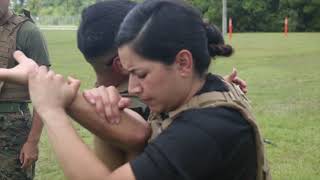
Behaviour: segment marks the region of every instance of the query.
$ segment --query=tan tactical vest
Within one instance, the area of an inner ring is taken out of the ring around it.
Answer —
[[[238,87],[227,83],[230,91],[226,92],[221,92],[215,91],[202,94],[194,97],[186,104],[179,108],[174,111],[169,112],[169,118],[162,120],[159,115],[152,113],[148,120],[152,128],[152,135],[149,141],[151,141],[159,135],[162,131],[168,127],[177,116],[180,113],[186,110],[190,109],[212,107],[216,107],[220,106],[232,108],[238,110],[251,126],[254,131],[256,147],[257,157],[257,180],[271,180],[271,174],[269,170],[268,163],[265,156],[263,140],[258,126],[256,122],[255,118],[250,111],[250,106],[248,100]]]
[[[13,58],[13,53],[16,49],[16,43],[17,33],[24,22],[31,20],[27,17],[13,14],[13,15],[8,18],[4,23],[0,24],[0,68],[11,68],[15,66],[15,61]],[[29,98],[28,88],[25,86],[18,85],[1,81],[0,82],[0,101],[27,101],[31,98]]]

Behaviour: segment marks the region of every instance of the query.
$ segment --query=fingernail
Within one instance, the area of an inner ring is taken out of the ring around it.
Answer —
[[[120,119],[118,118],[116,118],[114,119],[116,124],[119,124],[120,123]]]
[[[99,113],[99,116],[103,119],[105,119],[105,117],[103,113]]]
[[[116,118],[112,118],[112,124],[116,124],[117,123]]]

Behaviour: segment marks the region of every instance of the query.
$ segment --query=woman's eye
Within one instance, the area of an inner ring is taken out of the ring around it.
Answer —
[[[140,80],[141,79],[145,78],[147,74],[145,73],[141,74],[137,74],[137,76]]]

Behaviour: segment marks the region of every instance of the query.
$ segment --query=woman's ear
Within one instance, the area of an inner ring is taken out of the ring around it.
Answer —
[[[112,66],[113,71],[114,71],[123,75],[127,75],[128,73],[123,67],[120,61],[120,60],[119,56],[115,56],[112,61],[113,61]]]
[[[177,68],[181,75],[185,77],[185,76],[189,76],[190,72],[191,74],[193,70],[193,57],[190,51],[188,50],[182,49],[184,50],[179,51],[176,56],[175,63],[177,66]]]

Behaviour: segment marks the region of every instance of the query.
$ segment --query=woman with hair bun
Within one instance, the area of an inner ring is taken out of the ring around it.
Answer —
[[[255,122],[245,98],[231,85],[225,82],[221,77],[207,72],[211,61],[220,56],[232,56],[233,48],[225,44],[222,34],[215,26],[211,26],[203,22],[200,15],[195,9],[181,1],[159,0],[150,0],[143,3],[129,13],[121,25],[117,39],[119,56],[123,66],[129,73],[129,93],[138,96],[150,109],[152,113],[148,120],[152,127],[153,132],[148,144],[143,153],[129,163],[137,180],[148,179],[190,179],[194,180],[213,179],[223,179],[227,180],[240,179],[251,180],[264,178],[266,173],[263,169],[266,165],[263,150],[263,145],[257,124]]]
[[[214,26],[210,26],[202,21],[200,14],[192,7],[182,1],[174,0],[147,0],[134,8],[126,17],[120,27],[117,37],[118,52],[122,66],[129,73],[129,81],[128,90],[131,95],[137,96],[149,107],[151,112],[148,121],[152,128],[152,134],[143,152],[129,162],[112,172],[109,167],[105,167],[81,141],[68,121],[68,116],[65,110],[72,101],[79,89],[79,82],[71,78],[67,81],[53,72],[42,67],[29,75],[29,84],[31,99],[48,129],[48,135],[66,176],[70,179],[146,180],[209,180],[213,179],[226,180],[255,180],[271,179],[265,157],[261,134],[244,95],[234,86],[224,81],[221,77],[208,72],[210,62],[220,56],[229,57],[233,52],[232,47],[225,44],[221,32]],[[106,113],[114,114],[114,109],[123,111],[137,119],[143,119],[140,115],[124,107],[125,97],[121,97],[115,88],[107,88],[104,96],[109,102],[104,106]],[[45,93],[50,93],[49,98]]]

